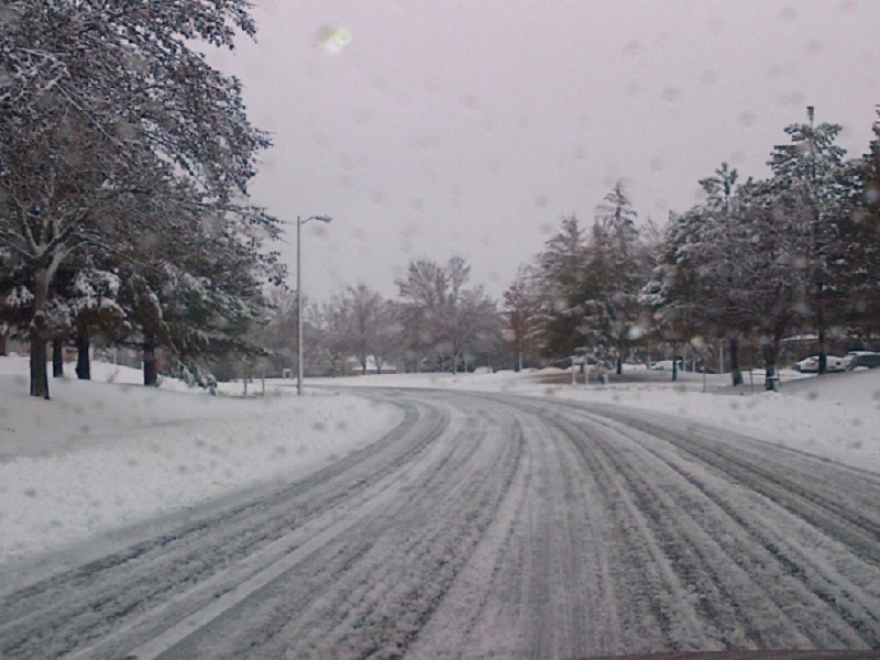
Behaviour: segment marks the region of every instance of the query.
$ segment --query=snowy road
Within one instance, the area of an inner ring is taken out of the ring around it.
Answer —
[[[880,477],[759,442],[731,441],[726,431],[623,408],[496,395],[412,390],[371,394],[405,410],[403,423],[379,442],[258,499],[217,511],[119,553],[0,596],[0,658],[396,658],[558,658],[660,651],[768,648],[880,649]]]

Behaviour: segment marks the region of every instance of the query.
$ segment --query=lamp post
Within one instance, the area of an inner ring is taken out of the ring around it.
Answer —
[[[303,366],[303,326],[302,303],[301,266],[301,226],[314,219],[315,220],[326,223],[330,222],[331,218],[327,216],[311,216],[302,221],[298,215],[297,220],[297,319],[298,345],[297,380],[297,395],[302,396]]]

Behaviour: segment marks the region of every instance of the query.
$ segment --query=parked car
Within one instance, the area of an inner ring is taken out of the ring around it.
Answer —
[[[852,351],[847,354],[847,357],[850,357],[850,361],[846,368],[848,372],[859,367],[868,368],[876,368],[880,367],[880,352],[860,351]]]
[[[853,358],[851,354],[844,356],[826,355],[827,367],[827,372],[841,372],[847,370]],[[819,355],[814,355],[803,359],[793,365],[794,369],[802,373],[817,373],[819,366]]]
[[[673,360],[662,360],[655,362],[651,363],[649,369],[653,371],[672,371],[674,366]],[[680,371],[684,371],[684,366],[682,360],[677,360],[677,369]]]

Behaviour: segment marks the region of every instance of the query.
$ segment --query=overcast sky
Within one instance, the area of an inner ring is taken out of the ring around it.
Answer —
[[[241,77],[252,122],[271,133],[275,147],[262,155],[262,168],[252,186],[253,200],[291,224],[282,250],[295,283],[295,218],[321,214],[333,216],[332,224],[303,226],[303,289],[313,299],[323,299],[361,280],[388,296],[397,295],[393,280],[419,255],[443,262],[457,252],[473,263],[473,278],[497,298],[510,283],[518,267],[539,252],[564,215],[575,213],[587,222],[616,179],[623,178],[640,217],[665,223],[670,210],[682,212],[694,203],[699,180],[727,160],[745,176],[767,177],[766,161],[774,144],[786,142],[785,125],[806,120],[806,105],[816,106],[816,120],[843,124],[842,144],[853,156],[866,152],[880,94],[880,1],[834,0],[796,2],[681,0],[254,0],[259,33],[256,45],[241,38],[237,51],[212,58],[223,70]]]

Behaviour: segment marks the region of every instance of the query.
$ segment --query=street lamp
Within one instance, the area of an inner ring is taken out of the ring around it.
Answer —
[[[328,216],[311,216],[302,221],[298,215],[297,220],[297,313],[298,347],[297,382],[297,395],[302,396],[303,366],[303,326],[302,303],[301,266],[301,226],[312,220],[316,220],[325,223],[329,223],[332,219]]]

